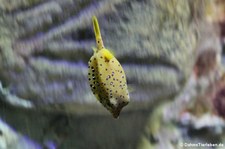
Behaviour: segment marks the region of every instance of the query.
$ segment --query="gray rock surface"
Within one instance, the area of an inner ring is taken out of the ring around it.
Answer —
[[[0,117],[4,122],[4,130],[9,130],[10,126],[15,129],[10,136],[26,136],[38,142],[41,146],[54,147],[61,149],[71,149],[75,148],[82,149],[91,148],[95,149],[104,148],[110,149],[121,148],[131,149],[151,147],[165,148],[165,146],[179,148],[180,141],[189,135],[181,136],[184,130],[172,122],[182,110],[184,99],[179,100],[178,104],[172,104],[173,110],[169,110],[168,115],[170,114],[169,121],[163,121],[162,115],[164,107],[164,103],[174,101],[177,97],[186,98],[190,101],[194,101],[198,86],[190,83],[196,68],[195,63],[198,57],[201,41],[207,28],[199,24],[204,23],[206,6],[212,0],[112,0],[81,0],[46,0],[17,0],[12,1],[0,0],[0,83]],[[131,102],[123,111],[118,120],[114,120],[98,102],[92,94],[88,84],[87,71],[87,63],[93,52],[91,47],[96,46],[91,21],[92,14],[98,17],[105,46],[113,51],[124,68],[129,84],[134,91],[130,93]],[[187,93],[181,93],[185,85],[188,86]],[[216,56],[221,54],[217,51]],[[170,134],[175,135],[174,139]]]
[[[152,1],[95,1],[97,2],[85,1],[80,2],[68,0],[62,2],[56,0],[43,3],[36,1],[32,3],[28,1],[21,1],[21,5],[11,2],[2,3],[2,7],[1,20],[1,47],[0,68],[1,72],[0,79],[7,88],[14,94],[24,99],[30,100],[36,105],[63,103],[72,102],[76,105],[83,106],[90,104],[95,106],[98,105],[94,97],[91,92],[87,82],[87,62],[92,54],[91,46],[94,46],[94,37],[91,24],[91,16],[94,14],[98,16],[105,46],[112,50],[123,66],[127,75],[128,83],[134,88],[134,92],[130,94],[132,103],[143,105],[164,99],[174,96],[183,86],[192,69],[194,58],[194,51],[196,44],[197,38],[191,10],[193,4],[186,1],[169,1],[164,4],[163,1],[150,0]],[[29,7],[29,9],[21,9],[25,7]],[[93,108],[92,113],[97,108]]]
[[[3,149],[42,149],[42,147],[35,142],[27,138],[16,132],[11,128],[4,122],[0,119],[0,148]]]

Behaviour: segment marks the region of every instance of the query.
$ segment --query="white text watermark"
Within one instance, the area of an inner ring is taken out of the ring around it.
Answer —
[[[187,143],[183,142],[185,143],[180,143],[181,148],[182,147],[186,147],[188,148],[191,147],[189,148],[196,147],[225,147],[225,145],[222,143]]]

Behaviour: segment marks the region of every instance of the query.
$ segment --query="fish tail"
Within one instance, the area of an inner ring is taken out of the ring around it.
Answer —
[[[92,19],[94,31],[96,40],[97,48],[97,50],[100,50],[104,48],[103,42],[102,39],[100,30],[97,18],[96,16],[93,16]]]
[[[94,32],[96,37],[101,37],[100,29],[99,26],[98,21],[96,16],[94,16],[92,17]]]

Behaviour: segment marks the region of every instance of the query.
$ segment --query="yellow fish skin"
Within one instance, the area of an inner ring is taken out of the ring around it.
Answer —
[[[127,105],[130,102],[125,73],[121,65],[118,60],[114,57],[112,53],[104,47],[97,19],[94,15],[92,19],[96,40],[97,48],[92,48],[94,49],[94,53],[92,57],[90,59],[88,64],[89,66],[88,73],[88,77],[90,86],[93,93],[99,101],[105,108],[111,112],[114,118],[118,118],[119,115],[123,107]]]

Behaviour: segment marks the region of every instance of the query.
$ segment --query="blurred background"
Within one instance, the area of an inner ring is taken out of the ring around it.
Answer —
[[[225,33],[225,0],[107,0],[0,0],[0,149],[148,149],[217,148],[225,148],[225,80],[224,67],[225,61],[224,57]],[[131,89],[130,96],[131,101],[122,111],[118,119],[114,119],[110,114],[96,99],[92,93],[88,83],[88,61],[93,53],[92,47],[95,47],[95,39],[91,19],[93,15],[97,15],[105,47],[111,50],[124,68],[127,78],[127,82]]]

